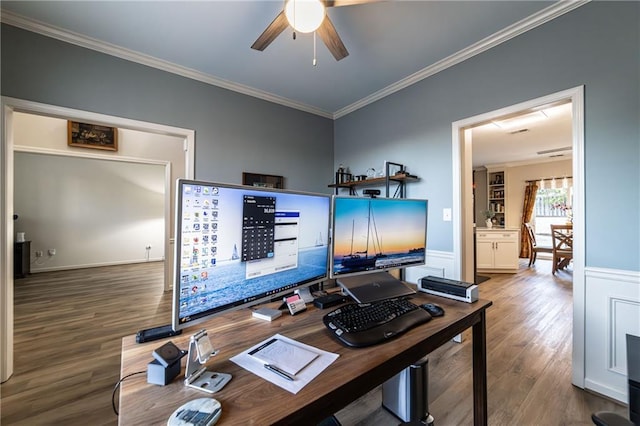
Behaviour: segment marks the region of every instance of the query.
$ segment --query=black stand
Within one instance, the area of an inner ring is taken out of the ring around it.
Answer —
[[[30,272],[30,241],[26,241],[22,242],[14,242],[14,279],[25,278]]]

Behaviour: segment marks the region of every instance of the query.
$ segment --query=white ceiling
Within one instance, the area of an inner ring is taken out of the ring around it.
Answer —
[[[317,66],[313,66],[313,36],[300,33],[295,41],[289,28],[262,52],[251,49],[251,45],[282,9],[283,1],[8,1],[2,0],[2,22],[93,49],[329,118],[338,118],[372,102],[464,60],[584,4],[583,0],[573,2],[559,1],[379,1],[367,4],[329,8],[327,12],[350,54],[339,62],[334,59],[318,37]],[[521,134],[512,139],[534,135]]]
[[[472,129],[472,163],[474,168],[491,165],[504,164],[513,165],[527,163],[566,160],[572,158],[572,106],[570,102],[561,105],[544,108],[536,112],[528,111],[504,121],[497,120]]]

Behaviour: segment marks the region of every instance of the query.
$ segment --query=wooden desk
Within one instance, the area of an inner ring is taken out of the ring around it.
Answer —
[[[202,328],[207,330],[213,345],[220,352],[207,363],[208,370],[233,374],[233,379],[222,390],[212,396],[221,402],[223,411],[219,422],[224,425],[314,424],[336,412],[470,327],[472,327],[473,353],[474,424],[487,425],[486,342],[485,311],[493,302],[482,300],[469,304],[420,293],[413,297],[414,303],[436,302],[446,310],[446,315],[417,327],[387,343],[366,348],[355,349],[347,348],[331,337],[320,319],[331,310],[321,310],[311,306],[307,311],[295,316],[285,315],[271,323],[253,318],[247,309],[231,312],[183,332],[180,336],[138,345],[133,335],[122,338],[121,377],[137,371],[146,371],[146,365],[152,360],[151,351],[171,339],[180,348],[187,349],[190,336]],[[258,342],[277,333],[340,355],[338,359],[296,395],[290,393],[234,364],[228,359]],[[183,385],[184,359],[181,373],[171,384],[163,387],[146,383],[146,374],[135,375],[121,383],[119,425],[153,424],[165,424],[173,410],[190,400],[210,395]]]

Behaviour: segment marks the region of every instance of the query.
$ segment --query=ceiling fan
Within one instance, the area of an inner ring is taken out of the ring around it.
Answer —
[[[326,8],[363,4],[379,0],[286,0],[284,8],[251,46],[252,49],[263,51],[279,35],[290,25],[294,30],[294,40],[296,32],[311,32],[316,31],[335,59],[338,61],[350,55],[326,12]],[[307,25],[306,19],[308,11],[315,14],[315,22],[311,22]]]

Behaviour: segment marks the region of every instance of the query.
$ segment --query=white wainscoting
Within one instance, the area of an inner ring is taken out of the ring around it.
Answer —
[[[585,268],[585,388],[628,404],[627,366],[626,359],[626,334],[640,335],[640,272],[616,270],[600,268]]]
[[[405,272],[405,280],[410,283],[417,284],[419,279],[428,275],[451,278],[453,277],[454,260],[452,252],[448,252],[427,250],[426,255],[426,264],[422,266],[418,266],[407,268]]]

